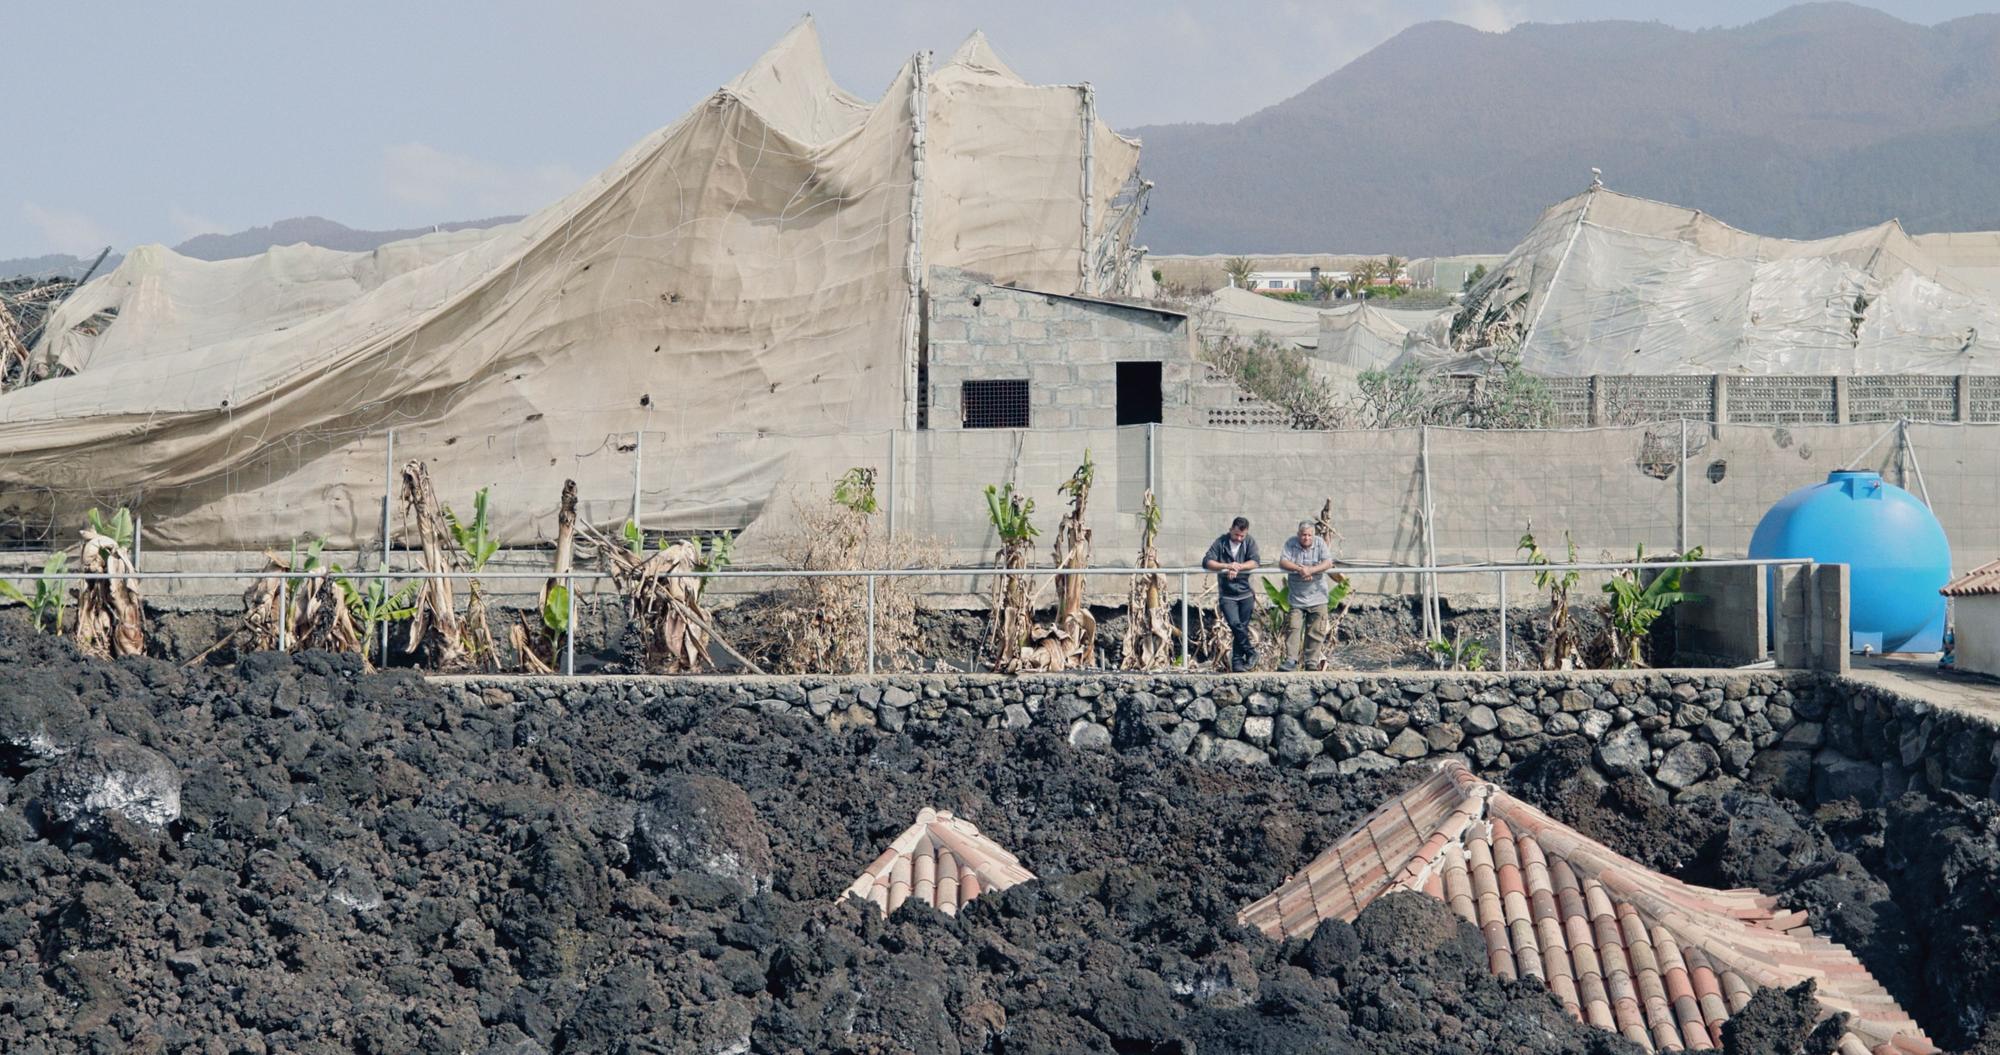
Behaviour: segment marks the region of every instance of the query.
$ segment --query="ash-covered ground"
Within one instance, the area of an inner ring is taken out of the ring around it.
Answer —
[[[809,719],[679,700],[641,705],[615,684],[580,684],[532,706],[462,707],[409,673],[362,676],[351,657],[252,655],[232,669],[79,661],[66,644],[1,625],[0,822],[0,1050],[29,1052],[973,1052],[1609,1052],[1635,1049],[1569,1019],[1541,986],[1492,979],[1478,934],[1418,895],[1394,897],[1306,942],[1273,943],[1232,923],[1237,908],[1264,893],[1415,774],[1362,776],[1309,785],[1297,771],[1201,765],[1132,742],[1111,753],[1078,752],[1054,734],[926,725],[831,734]],[[1698,881],[1761,886],[1803,902],[1866,961],[1942,1043],[1970,1047],[2000,995],[1992,938],[1999,816],[1992,804],[1908,798],[1881,812],[1831,804],[1815,813],[1746,788],[1672,807],[1649,784],[1603,784],[1575,744],[1533,758],[1508,780],[1528,798],[1646,862]],[[912,904],[888,919],[835,897],[926,804],[963,814],[1042,877],[946,917]],[[1813,1027],[1797,995],[1765,993],[1732,1033],[1732,1051],[1794,1050]]]

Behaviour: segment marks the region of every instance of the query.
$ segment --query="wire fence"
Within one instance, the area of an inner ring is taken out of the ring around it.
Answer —
[[[1203,567],[1141,568],[1043,568],[961,567],[840,570],[810,569],[732,569],[659,573],[654,578],[699,580],[832,578],[865,580],[863,615],[866,637],[864,676],[878,673],[876,582],[896,578],[932,579],[1026,577],[1108,576],[1118,578],[1156,576],[1179,585],[1178,663],[1184,670],[1191,664],[1191,616],[1199,578],[1218,574]],[[1440,566],[1335,566],[1345,576],[1409,576],[1429,584],[1445,576],[1491,577],[1498,603],[1498,670],[1509,673],[1509,576],[1579,573],[1655,573],[1676,569],[1813,567],[1811,559],[1733,559],[1729,560],[1471,564]],[[433,580],[497,582],[524,580],[559,583],[564,587],[567,630],[562,633],[561,675],[575,676],[578,583],[614,579],[611,571],[571,570],[566,572],[385,570],[353,573],[352,578],[388,583]],[[322,570],[70,572],[30,570],[7,573],[11,577],[37,582],[72,583],[115,581],[128,583],[201,581],[242,582],[277,581],[280,612],[289,613],[292,585],[302,580],[323,581],[331,572]],[[278,620],[279,650],[289,650],[289,617]],[[1247,573],[1256,580],[1284,577],[1287,573],[1267,567]],[[386,656],[390,625],[385,621],[379,628]],[[1768,591],[1768,576],[1756,576],[1757,591]]]
[[[1531,527],[1548,551],[1560,554],[1567,534],[1580,557],[1614,559],[1703,547],[1710,556],[1743,556],[1758,519],[1782,496],[1844,468],[1872,468],[1930,503],[1957,551],[1979,563],[2000,553],[2000,426],[1899,421],[1844,424],[1716,424],[1692,420],[1575,430],[1477,430],[1435,427],[1319,432],[1152,425],[1077,429],[887,430],[810,437],[720,432],[691,445],[670,428],[576,439],[576,456],[540,466],[519,462],[492,479],[491,451],[508,448],[508,435],[457,437],[419,428],[379,432],[342,451],[338,480],[307,502],[237,476],[223,500],[166,488],[127,495],[47,495],[0,510],[18,554],[63,545],[90,505],[130,507],[143,523],[137,546],[161,552],[251,552],[308,537],[386,568],[410,539],[398,513],[397,470],[404,461],[423,461],[449,502],[462,506],[481,488],[489,489],[496,530],[511,548],[546,546],[555,533],[555,497],[565,479],[577,480],[581,520],[605,526],[632,520],[651,533],[740,533],[739,558],[782,563],[780,538],[797,528],[793,502],[822,502],[849,467],[874,468],[886,536],[931,540],[947,564],[984,564],[999,547],[981,496],[985,485],[1009,483],[1050,509],[1062,501],[1056,490],[1088,452],[1098,468],[1093,498],[1094,563],[1113,565],[1136,556],[1144,495],[1150,490],[1164,512],[1157,545],[1168,561],[1192,559],[1237,514],[1250,517],[1258,534],[1284,533],[1334,499],[1334,554],[1346,561],[1414,566],[1511,560]],[[314,475],[323,450],[298,448],[269,465],[272,482]],[[481,451],[477,478],[457,458],[468,445]],[[1390,577],[1380,583],[1388,592],[1412,592],[1415,581]]]

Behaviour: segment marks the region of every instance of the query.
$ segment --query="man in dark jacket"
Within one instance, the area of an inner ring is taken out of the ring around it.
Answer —
[[[1248,533],[1249,521],[1240,515],[1233,520],[1229,530],[1210,545],[1202,566],[1218,573],[1218,606],[1232,633],[1231,671],[1241,673],[1254,667],[1257,657],[1250,638],[1250,626],[1255,610],[1251,572],[1259,567],[1259,554],[1256,542]]]

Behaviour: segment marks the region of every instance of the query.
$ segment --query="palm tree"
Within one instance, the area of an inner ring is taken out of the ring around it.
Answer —
[[[1350,295],[1358,298],[1380,281],[1382,264],[1372,260],[1364,260],[1351,271],[1347,284]]]
[[[1406,265],[1406,261],[1394,255],[1385,256],[1382,266],[1383,273],[1381,279],[1384,284],[1394,284],[1396,280],[1402,273]]]
[[[1247,257],[1237,256],[1226,259],[1223,265],[1225,273],[1236,287],[1246,289],[1250,288],[1251,278],[1256,269],[1255,262]]]

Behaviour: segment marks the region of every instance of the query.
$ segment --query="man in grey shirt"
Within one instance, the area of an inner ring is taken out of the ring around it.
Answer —
[[[1333,563],[1327,543],[1316,535],[1316,526],[1311,520],[1299,523],[1296,535],[1285,540],[1278,567],[1286,571],[1290,608],[1288,616],[1284,658],[1278,669],[1282,671],[1297,670],[1305,653],[1302,647],[1306,638],[1311,640],[1310,658],[1318,659],[1325,645],[1330,629],[1328,614],[1329,589],[1326,575]]]

